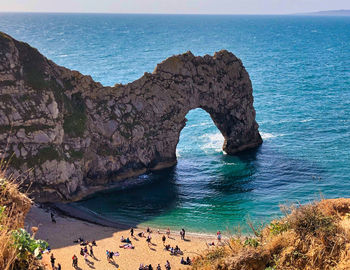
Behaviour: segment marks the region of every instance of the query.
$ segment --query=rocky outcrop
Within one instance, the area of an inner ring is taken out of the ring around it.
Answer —
[[[180,133],[186,122],[185,116],[191,109],[201,108],[208,112],[225,139],[223,150],[230,154],[256,147],[262,143],[255,117],[251,82],[242,62],[231,53],[226,51],[217,52],[212,56],[196,57],[190,52],[181,55],[173,56],[158,64],[152,74],[146,73],[139,79],[126,85],[117,84],[113,87],[105,87],[86,76],[57,65],[43,56],[38,51],[27,44],[15,40],[4,33],[0,33],[0,148],[5,150],[4,156],[9,159],[11,155],[11,171],[24,178],[37,201],[60,201],[73,200],[123,179],[150,171],[172,166],[176,163],[176,149]]]

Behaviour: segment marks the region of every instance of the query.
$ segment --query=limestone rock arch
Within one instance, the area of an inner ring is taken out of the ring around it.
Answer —
[[[4,33],[0,33],[0,144],[3,150],[8,145],[7,151],[3,155],[8,158],[14,152],[14,160],[11,171],[19,175],[32,167],[26,180],[32,188],[33,196],[39,201],[75,200],[98,190],[104,189],[125,179],[148,171],[173,166],[176,162],[176,149],[181,131],[186,123],[186,115],[191,109],[200,108],[208,112],[225,139],[223,150],[232,155],[244,150],[256,147],[262,143],[255,117],[251,80],[241,61],[231,53],[224,50],[216,53],[212,56],[195,56],[190,52],[180,55],[173,56],[158,64],[153,73],[146,73],[140,79],[125,85],[118,84],[113,87],[105,87],[86,76],[57,65],[43,56],[38,51],[27,44],[17,41]],[[128,184],[128,179],[121,184]]]

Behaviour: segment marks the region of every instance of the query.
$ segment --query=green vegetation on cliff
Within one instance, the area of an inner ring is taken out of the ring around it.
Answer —
[[[15,269],[18,270],[26,270],[43,269],[40,263],[41,251],[45,250],[49,245],[44,241],[35,239],[35,235],[37,228],[32,228],[33,236],[23,229],[24,223],[24,219],[31,206],[31,202],[29,198],[20,192],[19,193],[18,186],[13,182],[5,177],[6,166],[4,162],[0,160],[0,269],[5,270]]]
[[[67,112],[67,113],[64,117],[64,122],[63,126],[65,133],[73,137],[81,137],[83,136],[86,129],[86,122],[87,120],[85,103],[80,93],[77,93],[72,95],[71,100],[67,98],[65,98],[65,108]]]
[[[40,149],[39,150],[37,154],[31,156],[31,155],[27,156],[24,160],[24,158],[18,158],[14,155],[13,155],[9,158],[5,160],[10,163],[11,166],[15,168],[20,168],[25,162],[29,168],[33,168],[34,166],[42,164],[46,162],[47,161],[57,160],[61,160],[61,156],[54,146],[49,145]]]

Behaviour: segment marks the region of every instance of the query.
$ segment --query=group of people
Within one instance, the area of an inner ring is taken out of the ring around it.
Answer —
[[[170,251],[170,254],[173,255],[183,255],[183,253],[178,246],[177,244],[175,248],[171,247],[169,244],[164,246],[166,247],[164,248],[166,251]]]
[[[189,257],[185,258],[187,259],[185,261],[183,257],[181,259],[181,264],[186,265],[191,265],[192,262],[191,261]]]
[[[86,263],[88,263],[87,256],[94,257],[93,246],[97,246],[95,241],[89,242],[79,237],[78,240],[73,242],[78,242],[82,246],[80,252],[81,255],[84,256]],[[184,255],[180,248],[176,244],[175,248],[165,244],[166,238],[164,234],[162,237],[162,241],[165,247],[165,250],[170,252],[171,255]],[[151,264],[147,265],[140,264],[139,270],[162,270],[160,263],[154,268]],[[114,260],[114,256],[119,256],[119,252],[115,252],[106,250],[107,261],[113,264]],[[132,243],[129,237],[125,238],[122,235],[120,241],[125,244],[119,247],[125,247],[123,246],[128,245],[132,246]],[[78,257],[74,254],[72,258],[72,265],[76,270],[78,267]],[[188,256],[185,260],[183,256],[181,259],[181,264],[186,265],[191,265],[191,260]],[[148,228],[147,229],[148,235],[146,239],[149,246],[151,242],[151,235],[152,231]],[[61,266],[58,264],[58,268],[54,268],[55,259],[52,253],[51,258],[51,262],[53,269],[61,270]],[[164,266],[166,270],[171,270],[170,262],[167,260]],[[180,232],[181,239],[185,241],[185,231],[183,228]],[[130,234],[134,239],[134,230],[132,227],[130,230]],[[145,232],[141,232],[137,234],[140,237],[145,237]],[[167,237],[170,238],[170,229],[168,228],[166,232]],[[220,230],[217,234],[218,240],[221,241],[221,235]]]
[[[147,265],[140,264],[139,270],[162,270],[161,266],[160,265],[159,263],[156,268],[153,268],[153,266],[151,264]],[[171,270],[170,262],[167,260],[165,265],[165,269],[167,270]]]
[[[90,261],[89,262],[88,256],[91,256],[92,258],[96,258],[95,257],[93,249],[93,246],[97,246],[96,241],[94,240],[90,243],[89,241],[85,241],[83,238],[79,237],[78,240],[72,241],[75,243],[80,243],[80,246],[85,246],[80,248],[80,255],[84,257],[85,263],[90,265],[94,263]],[[78,267],[78,257],[74,254],[72,258],[72,264],[73,268],[77,269]],[[89,246],[89,250],[88,248]]]

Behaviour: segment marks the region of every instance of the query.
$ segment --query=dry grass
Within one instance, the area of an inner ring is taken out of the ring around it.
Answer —
[[[274,221],[260,230],[254,229],[253,231],[255,236],[251,238],[246,237],[234,236],[222,246],[208,251],[194,261],[193,269],[214,270],[218,269],[223,270],[233,269],[248,270],[281,269],[285,270],[308,269],[312,270],[331,269],[350,269],[350,258],[347,251],[350,247],[350,199],[335,199],[333,200],[323,200],[318,203],[314,203],[289,209],[285,217]]]
[[[0,269],[4,270],[21,269],[39,269],[40,267],[39,263],[32,256],[28,256],[24,259],[19,257],[19,252],[15,246],[14,243],[13,231],[24,227],[24,219],[31,206],[31,200],[25,195],[18,190],[18,186],[12,177],[6,177],[5,174],[7,168],[7,164],[2,159],[0,162]]]

